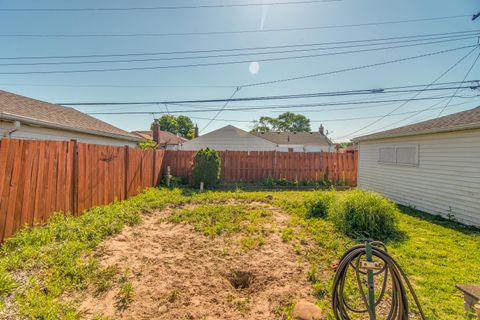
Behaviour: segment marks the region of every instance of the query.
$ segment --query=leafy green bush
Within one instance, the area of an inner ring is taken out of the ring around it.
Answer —
[[[306,211],[310,216],[323,218],[327,216],[328,211],[335,199],[336,195],[335,191],[324,191],[320,192],[316,192],[315,196],[305,202]]]
[[[198,186],[200,182],[204,182],[205,186],[208,187],[215,186],[220,176],[220,166],[221,160],[218,152],[209,148],[205,148],[198,151],[195,155],[193,173],[194,183]]]
[[[377,193],[360,190],[351,190],[344,193],[333,202],[328,212],[329,217],[337,229],[351,237],[358,238],[371,238],[375,240],[386,240],[390,239],[397,233],[396,224],[398,209],[392,202]]]

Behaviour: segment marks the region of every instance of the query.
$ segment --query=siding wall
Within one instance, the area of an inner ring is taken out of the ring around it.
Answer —
[[[451,213],[460,222],[480,226],[480,129],[454,132],[360,142],[359,151],[358,187],[378,192],[401,204],[413,206],[420,210],[433,214],[445,216]],[[378,163],[379,148],[391,146],[410,146],[417,145],[419,149],[419,166],[404,166]]]
[[[20,129],[11,134],[10,138],[21,139],[43,140],[64,141],[68,141],[75,138],[78,142],[94,144],[117,146],[123,146],[136,147],[136,143],[131,141],[93,135],[48,128],[27,125],[22,123]],[[11,122],[0,121],[0,139],[5,135],[3,134],[11,130],[12,126]]]

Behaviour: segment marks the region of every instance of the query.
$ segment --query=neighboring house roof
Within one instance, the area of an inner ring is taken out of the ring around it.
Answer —
[[[186,142],[182,144],[182,150],[198,150],[207,147],[222,151],[222,150],[241,151],[272,151],[276,149],[276,144],[264,139],[258,137],[250,133],[230,125],[226,126]]]
[[[272,142],[278,145],[293,145],[316,146],[328,146],[333,143],[323,134],[319,132],[252,132],[253,135],[257,136]]]
[[[355,138],[354,141],[363,141],[406,136],[426,134],[446,132],[463,130],[480,128],[480,107],[452,114],[434,119],[413,124],[397,128],[376,133]]]
[[[131,131],[131,133],[136,135],[143,139],[150,140],[152,140],[152,131]]]
[[[74,109],[26,97],[0,90],[0,119],[15,121],[46,127],[96,135],[131,141],[138,141],[142,140],[138,136],[125,131]]]
[[[179,145],[188,140],[181,137],[179,137],[167,131],[160,131],[160,140],[159,144],[162,145]],[[149,131],[132,131],[131,133],[136,135],[144,139],[147,139],[152,140],[153,138],[153,134],[151,130]]]

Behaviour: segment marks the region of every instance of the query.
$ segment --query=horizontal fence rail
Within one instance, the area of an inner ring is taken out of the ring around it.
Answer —
[[[334,183],[344,183],[350,186],[356,186],[357,180],[357,153],[309,152],[252,151],[248,152],[238,151],[220,151],[221,161],[221,180],[227,182],[255,182],[270,177],[277,179],[284,179],[292,181],[318,181],[327,180]],[[195,151],[167,151],[164,162],[165,166],[170,166],[171,174],[175,176],[191,178],[192,169],[194,160]]]
[[[52,141],[0,139],[0,240],[9,237],[17,230],[26,225],[32,225],[46,221],[55,212],[70,212],[77,216],[93,206],[108,204],[116,200],[123,200],[140,192],[145,188],[158,185],[161,180],[165,150],[153,150],[143,151],[139,149],[79,143],[75,141]]]

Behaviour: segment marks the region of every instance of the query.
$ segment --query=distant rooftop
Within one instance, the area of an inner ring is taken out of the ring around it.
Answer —
[[[293,145],[316,146],[328,146],[333,143],[323,134],[319,132],[252,132],[253,135],[260,137],[275,143],[278,145]]]
[[[166,131],[160,131],[160,140],[159,144],[162,145],[178,145],[188,140],[181,137],[176,136],[176,135]],[[144,139],[148,139],[152,140],[153,139],[153,135],[152,131],[132,131],[131,133],[136,135]]]

